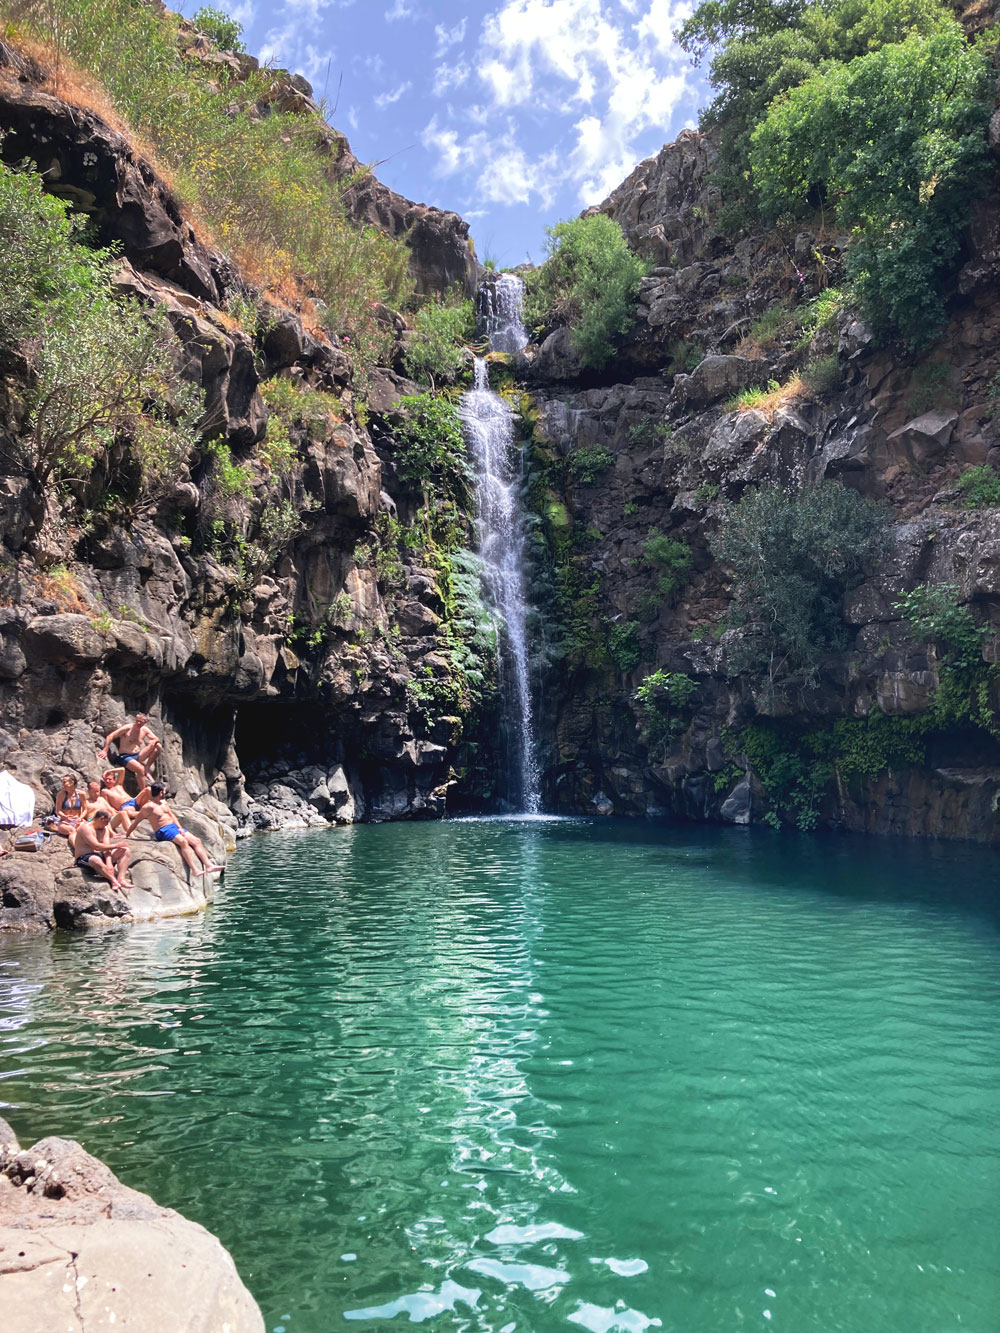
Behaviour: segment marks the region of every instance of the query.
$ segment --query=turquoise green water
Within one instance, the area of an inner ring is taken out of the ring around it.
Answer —
[[[412,1321],[445,1330],[668,1329],[696,1333],[767,1327],[798,1333],[996,1333],[1000,1308],[1000,950],[996,855],[983,849],[592,822],[462,822],[277,834],[242,845],[215,906],[204,916],[95,937],[0,941],[0,1107],[26,1142],[53,1132],[77,1137],[130,1183],[212,1228],[233,1253],[272,1330],[388,1329]]]

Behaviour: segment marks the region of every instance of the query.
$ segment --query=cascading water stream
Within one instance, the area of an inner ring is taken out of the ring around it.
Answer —
[[[514,274],[504,273],[483,284],[478,290],[477,315],[479,324],[489,339],[490,350],[512,355],[525,346],[528,340],[522,321],[522,313],[524,288],[521,279]]]
[[[520,805],[525,813],[537,813],[540,807],[539,776],[534,751],[523,572],[524,539],[518,501],[515,462],[513,412],[506,402],[489,388],[487,361],[476,357],[474,387],[462,396],[458,410],[476,463],[477,521],[479,551],[483,564],[483,578],[487,595],[501,619],[510,666],[509,681],[502,680],[512,734],[513,761]],[[504,274],[480,293],[480,316],[489,334],[491,349],[513,352],[524,346],[527,340],[520,318],[522,284],[514,275]]]

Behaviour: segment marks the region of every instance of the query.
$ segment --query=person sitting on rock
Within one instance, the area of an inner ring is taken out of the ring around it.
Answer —
[[[127,898],[126,890],[132,883],[124,878],[131,855],[130,850],[123,840],[112,840],[110,829],[111,812],[105,809],[98,809],[94,814],[92,823],[82,821],[76,828],[74,840],[74,852],[77,865],[83,869],[89,869],[107,879],[113,888]]]
[[[134,815],[149,799],[150,789],[147,785],[134,797],[130,796],[122,784],[125,772],[122,767],[106,770],[102,775],[101,797],[117,812],[110,823],[112,831],[119,827],[123,829],[127,828],[128,822]]]
[[[131,836],[142,821],[147,820],[153,829],[156,842],[173,842],[178,848],[186,864],[194,874],[213,874],[224,870],[224,865],[211,862],[202,842],[198,837],[179,825],[172,811],[163,799],[165,789],[162,783],[153,782],[150,788],[150,797],[128,826],[127,835]]]
[[[148,719],[145,713],[137,713],[133,722],[118,728],[106,737],[103,749],[98,752],[98,758],[107,759],[112,743],[117,743],[119,764],[137,777],[144,785],[152,778],[152,765],[163,749],[162,744],[155,734],[146,724]]]
[[[65,774],[62,779],[62,785],[55,798],[54,820],[51,831],[62,836],[69,838],[83,816],[84,801],[77,789],[77,778],[71,774]]]

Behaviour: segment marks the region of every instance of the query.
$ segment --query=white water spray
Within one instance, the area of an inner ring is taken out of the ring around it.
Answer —
[[[476,357],[474,388],[462,395],[458,410],[476,463],[477,518],[478,540],[487,595],[502,619],[513,679],[501,682],[509,707],[519,799],[524,813],[537,813],[540,807],[539,776],[534,751],[523,572],[524,541],[518,501],[514,443],[514,413],[507,403],[490,390],[486,360]],[[521,283],[514,275],[503,275],[489,286],[489,300],[480,295],[480,311],[494,350],[518,351],[527,341],[520,319]]]
[[[478,319],[489,340],[491,351],[514,354],[526,345],[528,338],[522,322],[522,312],[524,288],[521,279],[514,274],[503,273],[480,287],[478,295]]]

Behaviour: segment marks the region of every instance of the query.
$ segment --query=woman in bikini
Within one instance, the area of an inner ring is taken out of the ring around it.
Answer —
[[[77,778],[71,774],[66,774],[62,779],[62,785],[55,798],[55,822],[51,828],[54,833],[69,838],[83,816],[83,801],[77,789]]]

